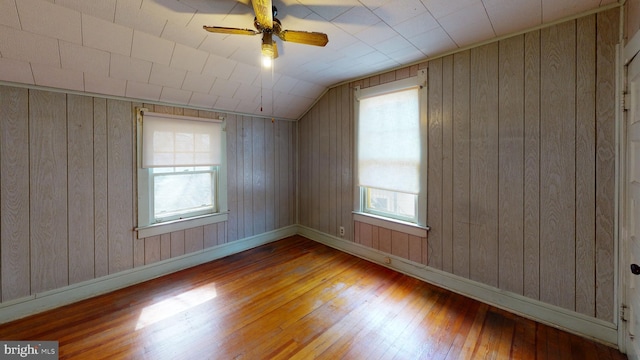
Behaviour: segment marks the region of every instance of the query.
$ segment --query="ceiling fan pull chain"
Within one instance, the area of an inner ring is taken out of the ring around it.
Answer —
[[[272,116],[272,125],[274,122],[274,115],[275,111],[274,106],[274,102],[275,92],[273,91],[274,85],[275,87],[274,78],[274,69],[275,65],[271,67],[271,75],[272,77],[271,82],[272,86],[271,89],[272,93],[271,98],[272,98],[272,102],[271,106],[272,106],[271,110]]]

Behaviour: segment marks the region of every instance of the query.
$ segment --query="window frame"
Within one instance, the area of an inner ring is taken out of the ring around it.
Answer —
[[[416,203],[416,216],[415,221],[379,212],[366,211],[365,205],[367,188],[359,185],[357,180],[354,184],[355,188],[354,211],[360,221],[372,218],[371,222],[380,223],[380,221],[403,226],[415,227],[424,230],[429,228],[426,223],[427,201],[427,162],[428,158],[427,149],[427,142],[428,134],[426,94],[427,86],[427,73],[425,69],[420,69],[416,76],[362,89],[358,85],[355,89],[354,97],[355,129],[354,134],[355,154],[354,169],[355,179],[358,179],[358,143],[360,118],[359,113],[359,99],[382,95],[418,86],[419,115],[420,141],[421,152],[419,190]]]
[[[221,150],[221,164],[213,167],[217,175],[216,185],[214,197],[217,201],[217,211],[205,214],[197,214],[180,218],[157,222],[153,213],[153,176],[150,175],[152,168],[142,168],[142,137],[143,115],[147,108],[136,108],[136,123],[137,127],[136,136],[137,141],[136,145],[137,189],[137,225],[136,229],[138,239],[159,235],[181,230],[227,221],[228,217],[227,188],[226,130],[226,122],[223,117],[216,119],[199,118],[175,115],[170,115],[177,120],[184,119],[201,121],[222,122],[222,129],[220,142]]]

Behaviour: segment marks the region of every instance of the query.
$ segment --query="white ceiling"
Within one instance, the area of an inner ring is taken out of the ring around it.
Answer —
[[[326,32],[330,41],[325,48],[278,41],[279,56],[272,70],[260,69],[260,36],[225,35],[205,32],[202,25],[253,28],[253,9],[245,0],[0,0],[0,81],[28,84],[202,108],[287,119],[298,119],[330,85],[413,63],[433,56],[611,4],[617,0],[273,0],[284,29]]]

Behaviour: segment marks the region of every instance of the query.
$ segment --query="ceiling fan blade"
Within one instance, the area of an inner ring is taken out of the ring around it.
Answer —
[[[273,17],[272,0],[252,0],[252,2],[257,22],[261,28],[272,29],[273,27]]]
[[[212,26],[203,26],[203,29],[210,32],[214,33],[229,34],[252,35],[255,35],[259,33],[257,31],[249,29],[244,29],[224,27]]]
[[[318,46],[325,46],[328,42],[328,37],[325,33],[288,30],[284,30],[277,33],[278,36],[284,41],[286,41],[304,44]]]

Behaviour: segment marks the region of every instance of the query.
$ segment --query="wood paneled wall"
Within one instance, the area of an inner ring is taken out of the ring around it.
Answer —
[[[353,240],[354,231],[351,216],[353,209],[353,150],[354,146],[353,93],[348,85],[331,88],[320,100],[298,123],[299,191],[298,195],[299,207],[298,223],[338,237],[341,225],[345,228],[345,239]]]
[[[133,268],[134,221],[133,206],[134,197],[133,170],[134,153],[132,107],[130,102],[103,99],[46,91],[0,86],[0,129],[1,137],[0,168],[2,176],[0,181],[1,247],[1,293],[3,302]]]
[[[357,221],[354,221],[354,241],[359,244],[385,252],[417,263],[428,264],[429,260],[428,255],[428,245],[425,237],[421,237],[399,231],[386,228],[379,226]]]
[[[39,90],[0,86],[0,295],[3,302],[30,296],[34,294],[101,277],[295,224],[295,123],[170,107],[144,105],[152,111],[199,117],[227,117],[228,186],[229,221],[137,240],[133,229],[136,225],[135,134],[134,108],[144,104]]]
[[[353,204],[353,153],[354,147],[353,88],[371,86],[415,75],[418,68],[428,67],[428,127],[427,222],[430,227],[427,249],[409,250],[405,257],[463,277],[607,321],[614,321],[614,301],[615,245],[614,240],[615,172],[615,48],[618,41],[619,10],[615,9],[467,50],[419,65],[333,88],[299,121],[300,165],[300,224],[337,236],[337,226],[347,227],[347,241],[357,237],[359,243],[393,254],[393,238],[389,249],[380,248],[379,233],[360,223],[357,229],[351,229]],[[337,183],[333,174],[341,174]]]
[[[280,121],[236,115],[227,115],[228,200],[230,213],[228,224],[228,242],[264,233],[296,223],[295,182],[295,144],[296,122]]]

